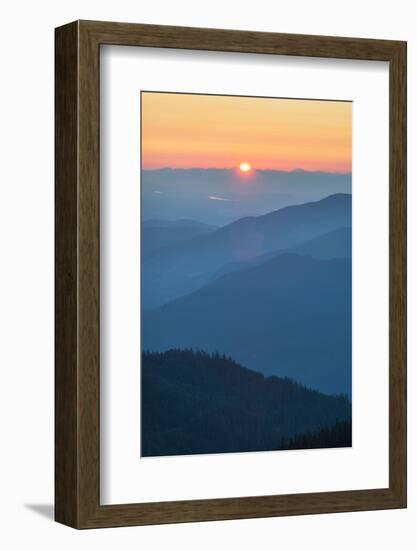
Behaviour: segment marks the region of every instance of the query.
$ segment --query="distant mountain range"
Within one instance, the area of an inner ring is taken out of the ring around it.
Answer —
[[[189,240],[197,236],[207,234],[212,232],[218,227],[205,224],[192,220],[183,219],[174,221],[156,220],[149,220],[142,222],[141,247],[142,258],[146,258],[148,255],[167,247]]]
[[[290,247],[287,251],[318,259],[347,258],[351,258],[352,238],[352,231],[350,227],[344,227],[328,232],[294,247]],[[250,260],[225,264],[220,270],[213,275],[211,282],[228,273],[260,265],[280,254],[287,252],[283,250],[268,253],[258,256]]]
[[[191,217],[210,225],[224,225],[248,215],[260,215],[286,206],[318,200],[328,195],[336,193],[351,193],[351,174],[341,174],[295,170],[290,172],[270,170],[256,170],[250,178],[243,179],[235,170],[213,169],[168,169],[142,170],[141,185],[142,209],[147,218],[155,218],[173,220]]]
[[[145,254],[142,248],[142,348],[154,352],[189,348],[224,353],[249,368],[265,374],[291,378],[309,387],[328,394],[351,393],[351,360],[352,285],[351,272],[352,241],[351,234],[351,194],[334,194],[318,201],[287,207],[259,216],[245,217],[223,227],[215,228],[188,220],[181,220],[175,223],[149,219],[144,225],[142,239],[146,240],[155,230],[160,237]],[[170,245],[171,233],[173,239],[184,239]]]
[[[218,353],[210,354],[187,350],[169,350],[163,353],[142,353],[142,456],[149,456],[277,450],[289,448],[317,448],[351,446],[351,405],[349,400],[342,396],[329,396],[308,389],[288,379],[275,377],[267,377],[243,367],[228,357]]]
[[[320,235],[310,240],[304,242],[291,248],[290,251],[302,255],[306,255],[318,259],[347,258],[352,258],[352,227],[341,227],[339,228]]]
[[[162,246],[158,240],[159,250],[142,255],[142,306],[144,311],[158,307],[181,296],[191,293],[211,281],[214,275],[222,270],[226,264],[256,262],[264,255],[270,253],[278,253],[289,249],[302,254],[308,253],[315,257],[327,258],[348,255],[351,245],[349,234],[349,228],[351,224],[351,194],[334,194],[319,201],[283,208],[261,216],[247,217],[213,231],[209,230],[190,239],[171,246]]]
[[[351,393],[351,260],[346,258],[326,260],[319,260],[294,254],[280,254],[268,261],[254,267],[229,273],[196,291],[144,314],[142,322],[142,349],[161,351],[173,348],[196,348],[211,351],[219,350],[231,356],[240,363],[264,373],[291,377],[310,387],[329,393]]]

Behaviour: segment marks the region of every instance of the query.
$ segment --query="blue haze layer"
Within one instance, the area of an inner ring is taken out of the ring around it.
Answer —
[[[352,290],[351,269],[352,244],[351,235],[352,206],[351,195],[351,176],[298,171],[289,173],[268,171],[256,173],[252,181],[243,181],[230,170],[170,170],[144,171],[142,181],[142,315],[143,391],[146,425],[142,427],[142,438],[148,455],[251,450],[283,447],[283,437],[302,436],[298,441],[333,441],[335,446],[342,446],[351,427],[338,421],[350,422]],[[272,402],[267,406],[268,422],[278,422],[282,429],[264,425],[256,416],[256,398],[253,402],[255,419],[242,412],[243,402],[251,392],[261,391],[263,400],[281,395],[282,388],[295,392],[294,405]],[[222,369],[253,385],[239,390],[223,387],[219,373]],[[187,427],[183,417],[194,413],[195,407],[216,412]],[[223,435],[218,434],[222,422],[238,422],[239,416],[248,423],[238,439],[236,428],[229,427]],[[200,371],[208,386],[217,383],[216,405],[203,395],[204,385],[197,376]],[[233,397],[238,408],[225,412],[224,405]],[[162,414],[163,401],[172,407],[169,418]],[[303,432],[313,429],[322,430],[319,438]],[[346,399],[327,400],[326,396],[347,395]],[[257,376],[243,374],[242,367],[256,372]],[[308,420],[308,402],[315,411]],[[199,439],[204,425],[207,432],[205,438]],[[287,386],[287,378],[300,386]],[[178,421],[178,434],[171,424]],[[252,443],[244,438],[252,432]],[[273,436],[277,447],[270,447]]]

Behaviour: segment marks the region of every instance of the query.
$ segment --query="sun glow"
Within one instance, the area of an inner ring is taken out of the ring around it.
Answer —
[[[249,163],[245,162],[244,162],[239,165],[239,167],[240,171],[246,173],[250,171],[251,171],[251,165]]]
[[[352,103],[345,101],[326,101],[286,99],[175,93],[141,92],[142,132],[142,168],[151,170],[166,168],[181,169],[204,168],[232,169],[244,180],[248,180],[259,170],[277,170],[290,171],[298,169],[309,171],[350,172],[352,162]]]

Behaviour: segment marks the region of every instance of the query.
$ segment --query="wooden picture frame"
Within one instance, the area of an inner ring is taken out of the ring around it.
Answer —
[[[56,28],[56,275],[55,466],[55,520],[75,528],[92,528],[309,514],[402,508],[406,507],[406,42],[332,37],[87,21],[78,21]],[[389,413],[389,488],[315,493],[115,505],[101,505],[99,493],[100,466],[99,457],[100,434],[99,273],[99,64],[100,46],[105,44],[282,55],[381,61],[389,62],[390,99],[389,148]]]

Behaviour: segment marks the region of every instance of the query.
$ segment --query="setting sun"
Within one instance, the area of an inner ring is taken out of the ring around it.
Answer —
[[[286,99],[175,93],[141,92],[142,130],[142,168],[151,170],[165,168],[213,168],[234,170],[245,179],[260,170],[272,170],[291,171],[297,169],[343,173],[351,173],[352,139],[352,104],[347,101],[327,101]]]
[[[251,169],[251,165],[249,163],[245,162],[244,162],[239,165],[240,172],[249,172]]]

